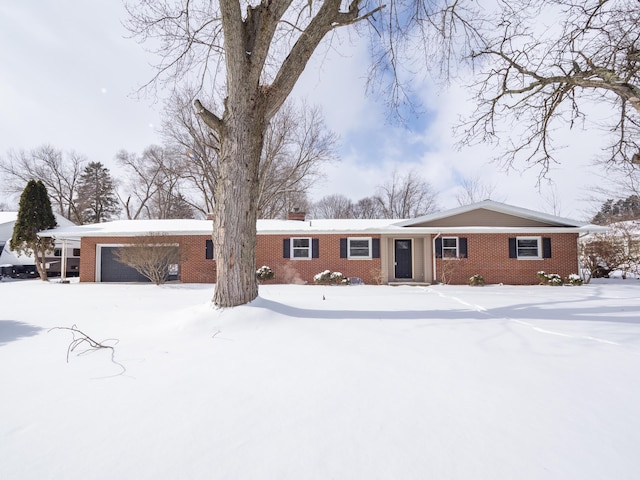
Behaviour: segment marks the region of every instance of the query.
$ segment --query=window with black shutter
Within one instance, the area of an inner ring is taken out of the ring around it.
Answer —
[[[543,258],[550,258],[551,254],[551,250],[550,239],[532,236],[509,238],[509,257],[524,260],[535,260]]]

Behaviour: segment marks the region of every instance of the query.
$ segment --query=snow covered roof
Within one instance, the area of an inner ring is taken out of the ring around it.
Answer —
[[[40,236],[50,236],[61,239],[65,238],[70,239],[86,237],[117,236],[141,236],[153,233],[172,235],[186,235],[209,234],[212,232],[212,222],[205,220],[179,219],[171,219],[167,220],[121,220],[102,223],[62,227],[57,228],[40,232]]]
[[[17,212],[2,211],[1,213],[0,211],[0,225],[3,224],[8,223],[15,222],[17,218]]]
[[[386,219],[331,219],[291,220],[257,220],[257,232],[261,235],[288,234],[293,235],[332,234],[385,234],[408,235],[412,234],[483,233],[513,233],[526,232],[530,233],[577,232],[583,233],[604,230],[601,227],[542,214],[536,215],[536,220],[547,223],[540,226],[485,226],[481,225],[427,226],[414,226],[431,220],[443,218],[472,210],[466,207],[410,220]],[[151,233],[169,235],[208,235],[212,233],[213,223],[209,220],[172,219],[168,220],[122,220],[97,224],[62,227],[42,232],[42,236],[51,236],[58,239],[78,239],[84,237],[114,237],[143,236]],[[500,209],[504,212],[532,215],[531,211],[514,207]]]
[[[97,224],[62,227],[41,232],[42,236],[52,236],[56,238],[74,238],[111,236],[115,237],[148,235],[150,232],[169,235],[203,235],[212,233],[213,223],[209,220],[172,219],[168,220],[122,220]],[[392,223],[397,220],[328,219],[299,221],[295,220],[258,220],[257,225],[258,234],[291,234],[350,233],[376,233],[391,227]]]
[[[0,211],[0,225],[7,223],[11,223],[17,221],[18,211]],[[54,213],[57,222],[59,227],[75,226],[75,224],[61,215],[56,213]]]

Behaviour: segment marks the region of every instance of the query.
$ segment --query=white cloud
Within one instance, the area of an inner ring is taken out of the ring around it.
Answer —
[[[12,2],[0,9],[0,43],[7,46],[2,54],[3,74],[0,78],[0,100],[3,109],[0,119],[0,155],[11,149],[31,149],[47,142],[62,150],[75,150],[108,165],[120,148],[138,150],[151,143],[158,142],[157,134],[147,126],[151,123],[159,123],[159,114],[148,102],[135,100],[132,95],[137,87],[150,77],[149,59],[135,42],[124,38],[126,32],[120,23],[124,10],[119,2],[105,1],[79,2],[62,0],[54,2]]]

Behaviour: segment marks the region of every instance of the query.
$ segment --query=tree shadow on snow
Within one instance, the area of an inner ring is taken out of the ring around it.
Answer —
[[[249,306],[267,309],[285,316],[300,318],[335,319],[417,320],[424,319],[480,320],[499,319],[528,320],[549,320],[607,322],[630,324],[640,324],[640,301],[629,303],[630,298],[622,299],[619,304],[615,298],[607,298],[607,289],[593,289],[593,294],[580,300],[574,299],[548,299],[532,302],[526,302],[500,307],[481,309],[461,304],[451,297],[451,309],[397,310],[371,310],[353,309],[334,310],[318,308],[302,308],[260,297]],[[588,304],[592,299],[594,304]],[[586,305],[580,301],[587,301]]]
[[[325,309],[301,308],[260,297],[260,298],[248,305],[252,307],[263,308],[285,316],[297,318],[334,319],[363,319],[386,320],[409,320],[432,319],[485,319],[488,317],[483,312],[457,307],[459,308],[448,310],[434,310],[430,309],[420,310],[364,310],[360,309],[348,310],[333,310]]]
[[[0,320],[0,347],[10,342],[37,335],[43,330],[42,328],[21,322],[10,320]]]

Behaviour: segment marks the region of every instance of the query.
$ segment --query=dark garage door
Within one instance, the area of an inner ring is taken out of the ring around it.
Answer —
[[[101,247],[101,259],[100,263],[101,269],[101,282],[150,282],[150,280],[131,267],[118,262],[115,252],[118,247]]]

